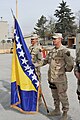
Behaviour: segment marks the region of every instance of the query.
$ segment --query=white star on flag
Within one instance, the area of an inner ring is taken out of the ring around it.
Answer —
[[[25,71],[31,68],[30,67],[29,65],[25,66],[24,65]]]
[[[16,41],[18,42],[19,37],[16,35]]]
[[[38,88],[39,85],[39,81],[38,80],[35,84],[36,84]]]
[[[29,75],[33,74],[33,71],[35,70],[30,69],[29,71],[28,69]]]
[[[21,48],[22,44],[21,46],[20,42],[18,42],[17,47],[17,49],[21,49]]]
[[[37,80],[37,78],[35,74],[32,76],[32,81],[35,80]]]
[[[24,57],[25,52],[24,54],[23,50],[20,50],[22,51],[17,53],[19,53],[19,57],[22,57],[20,56]]]
[[[22,60],[21,58],[22,62],[22,64],[26,63],[25,64],[29,61],[25,59],[25,56]]]

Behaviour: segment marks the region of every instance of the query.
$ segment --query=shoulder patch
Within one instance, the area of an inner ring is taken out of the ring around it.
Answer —
[[[67,51],[66,54],[68,56],[70,56],[70,51]]]

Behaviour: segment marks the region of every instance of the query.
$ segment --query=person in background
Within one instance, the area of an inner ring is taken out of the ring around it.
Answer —
[[[63,46],[61,42],[63,38],[61,33],[55,33],[52,37],[54,46],[53,48],[48,54],[44,60],[43,65],[46,65],[47,63],[49,64],[48,77],[49,87],[51,88],[52,96],[54,100],[54,104],[55,108],[52,112],[51,110],[48,115],[55,116],[56,114],[56,116],[61,114],[60,109],[60,102],[62,105],[62,109],[63,113],[61,119],[62,120],[67,120],[67,113],[69,109],[69,103],[67,94],[68,84],[66,73],[67,72],[71,72],[73,68],[74,62],[69,50],[64,46]]]
[[[42,58],[41,47],[38,43],[38,38],[37,34],[33,34],[31,38],[31,46],[29,48],[32,58],[32,61],[35,67],[35,71],[38,77],[38,79],[40,83],[40,89],[41,91],[41,79],[40,66],[41,68],[43,61],[42,63]],[[39,92],[39,107],[42,103],[41,94],[41,92],[40,90]]]
[[[76,55],[76,62],[75,60],[76,64],[74,68],[74,75],[76,76],[77,80],[77,93],[79,102],[80,104],[80,47]]]

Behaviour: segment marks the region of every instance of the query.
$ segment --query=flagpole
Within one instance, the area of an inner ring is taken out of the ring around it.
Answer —
[[[16,18],[18,18],[18,0],[16,0]]]

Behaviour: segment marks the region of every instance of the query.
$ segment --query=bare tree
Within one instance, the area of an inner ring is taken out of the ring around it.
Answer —
[[[80,32],[80,10],[76,13],[74,14],[76,14],[76,18],[78,23],[78,31],[76,32]]]

